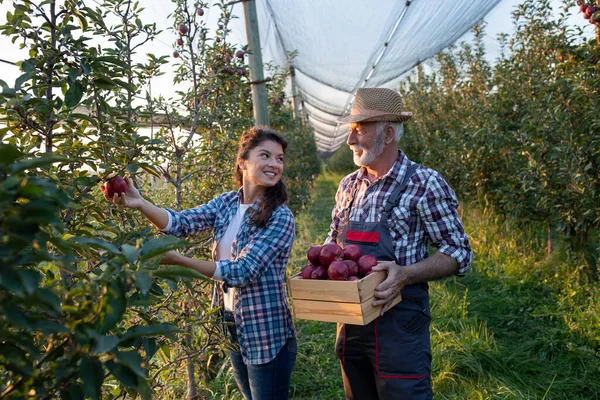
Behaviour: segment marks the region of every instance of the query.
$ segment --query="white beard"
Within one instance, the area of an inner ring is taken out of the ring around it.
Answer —
[[[353,160],[356,165],[360,167],[365,166],[370,164],[381,154],[382,154],[385,148],[384,133],[380,134],[377,134],[373,143],[373,144],[369,150],[366,150],[363,146],[357,145],[352,146],[352,150],[362,150],[362,155],[358,156],[354,151],[353,154]]]

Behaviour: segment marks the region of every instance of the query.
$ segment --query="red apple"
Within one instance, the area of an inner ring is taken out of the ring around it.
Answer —
[[[355,261],[351,260],[344,260],[344,264],[345,262],[348,267],[349,271],[349,276],[358,276],[359,272],[358,264]]]
[[[246,75],[246,69],[244,68],[239,68],[236,70],[236,74],[242,76]]]
[[[311,264],[316,266],[320,265],[319,256],[319,254],[321,250],[321,246],[313,246],[311,247],[310,247],[307,253],[307,258]]]
[[[176,50],[174,53],[173,51],[173,57],[175,58],[179,58],[179,54]]]
[[[183,46],[184,42],[183,39],[180,38],[176,40],[176,44],[179,46]]]
[[[178,28],[178,30],[179,34],[183,36],[189,32],[189,30],[188,26],[184,24],[180,24]]]
[[[110,181],[107,181],[105,186],[109,197],[112,199],[113,198],[115,193],[119,193],[119,194],[123,193],[128,189],[127,184],[122,177],[117,175],[109,180]]]
[[[322,280],[327,278],[327,272],[324,266],[317,266],[311,273],[310,277],[313,279]]]
[[[196,13],[199,16],[203,16],[204,14],[204,10],[201,8],[197,8]]]
[[[215,41],[216,43],[220,43],[221,42],[221,38],[217,37],[216,36]]]
[[[303,279],[312,279],[311,276],[312,270],[313,272],[316,267],[314,265],[308,264],[302,270],[301,275]]]
[[[336,260],[332,262],[327,270],[328,277],[332,280],[346,280],[349,275],[349,270],[347,265],[345,262]]]
[[[358,260],[362,255],[362,251],[360,247],[359,246],[350,244],[350,245],[345,246],[343,249],[343,258],[346,260],[358,261]]]
[[[347,280],[350,281],[357,281],[361,279],[357,276],[349,276]]]
[[[360,273],[366,276],[377,263],[376,259],[373,255],[369,254],[368,254],[361,256],[357,262]]]
[[[322,246],[319,255],[319,260],[321,265],[327,267],[335,260],[341,260],[343,252],[341,248],[338,244],[334,243],[329,243]]]
[[[237,58],[242,59],[244,58],[244,52],[242,50],[238,50],[235,54]]]

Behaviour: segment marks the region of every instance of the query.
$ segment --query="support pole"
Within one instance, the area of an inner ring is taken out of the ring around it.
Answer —
[[[270,124],[267,102],[266,86],[265,84],[259,31],[255,0],[247,0],[243,2],[243,6],[249,54],[249,61],[251,85],[255,124],[269,126]]]
[[[299,105],[300,101],[297,90],[295,79],[295,70],[293,66],[290,66],[290,75],[292,95],[293,115],[295,120],[297,121],[301,121],[301,119],[299,111]]]

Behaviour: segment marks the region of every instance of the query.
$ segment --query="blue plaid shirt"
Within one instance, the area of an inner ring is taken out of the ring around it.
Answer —
[[[237,288],[234,300],[234,310],[240,351],[245,363],[252,365],[264,364],[274,359],[288,339],[296,336],[285,287],[286,266],[290,255],[295,233],[295,226],[293,214],[285,204],[276,209],[265,227],[260,228],[250,223],[249,214],[259,207],[256,201],[246,212],[238,233],[232,244],[231,260],[216,261],[221,269],[223,282],[216,282],[213,299],[213,306],[223,306],[223,291],[230,287]],[[166,209],[171,214],[171,225],[169,230],[163,233],[179,236],[189,236],[202,232],[213,231],[213,259],[216,255],[217,243],[225,233],[239,206],[242,193],[241,190],[222,194],[206,204],[182,212]]]
[[[391,237],[393,242],[396,259],[399,265],[412,265],[426,258],[428,254],[428,245],[431,244],[441,252],[455,259],[459,265],[457,275],[463,276],[469,268],[472,260],[472,251],[466,234],[457,212],[458,203],[455,193],[439,173],[431,169],[421,166],[415,172],[404,190],[397,205],[391,210],[389,224]],[[387,198],[402,181],[411,162],[400,150],[398,158],[386,175],[372,183],[368,179],[366,170],[362,168],[343,178],[336,193],[336,204],[332,212],[332,221],[326,242],[334,242],[337,236],[340,218],[355,185],[358,185],[355,197],[349,217],[350,221],[377,222]]]

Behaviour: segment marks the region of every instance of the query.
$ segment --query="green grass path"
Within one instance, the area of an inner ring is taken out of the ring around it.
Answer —
[[[515,245],[515,238],[501,235],[487,219],[469,210],[463,217],[475,254],[473,268],[465,278],[453,278],[431,283],[433,366],[434,399],[600,399],[600,356],[592,341],[600,335],[592,331],[597,327],[598,305],[568,309],[557,292],[529,272],[536,264],[536,257]],[[299,353],[292,379],[291,399],[344,399],[338,361],[334,356],[335,324],[297,320]],[[322,244],[328,230],[335,192],[341,176],[324,172],[315,182],[311,202],[296,218],[297,236],[290,265],[290,274],[298,272],[304,264],[306,251],[311,245]],[[574,326],[574,312],[583,313],[578,326]],[[596,318],[596,325],[585,326],[585,320]]]

